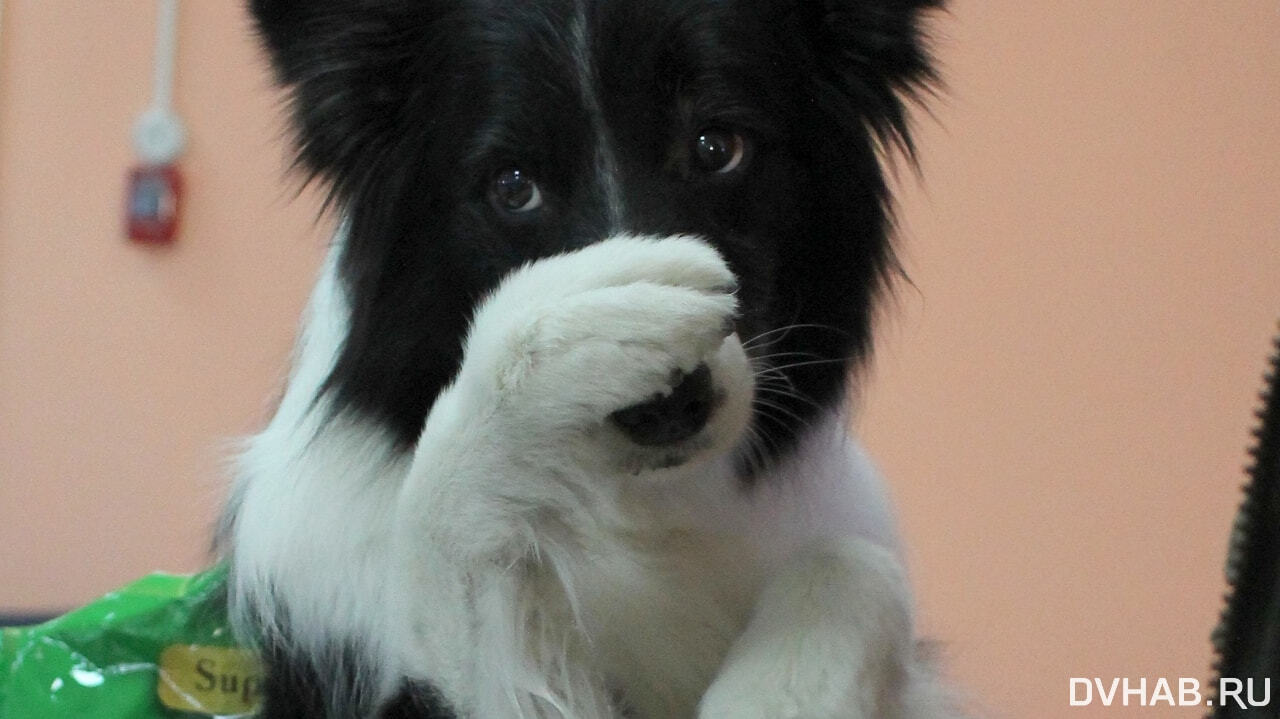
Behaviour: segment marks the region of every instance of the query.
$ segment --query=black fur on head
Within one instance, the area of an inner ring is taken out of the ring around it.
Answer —
[[[868,353],[874,299],[896,267],[890,245],[888,200],[878,150],[895,144],[911,152],[904,102],[935,79],[920,30],[921,13],[942,4],[933,0],[251,0],[252,12],[280,82],[290,90],[301,165],[325,182],[350,231],[340,265],[353,312],[349,336],[326,387],[337,412],[359,412],[384,423],[406,447],[415,441],[431,403],[459,368],[462,341],[475,303],[509,271],[529,261],[591,243],[615,233],[698,234],[716,246],[741,280],[739,332],[771,389],[753,424],[763,440],[757,461],[785,452],[816,409],[842,401],[848,372]],[[693,149],[696,136],[708,129],[747,139],[747,165],[727,177],[704,171]],[[535,212],[512,214],[494,205],[493,180],[514,168],[537,183],[544,202]]]

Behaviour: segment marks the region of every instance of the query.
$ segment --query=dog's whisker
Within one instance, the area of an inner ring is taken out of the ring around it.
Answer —
[[[754,376],[756,386],[760,388],[777,388],[778,390],[796,393],[799,393],[799,389],[795,385],[791,378],[784,374],[767,374],[761,373]]]
[[[769,408],[781,413],[785,416],[806,427],[807,428],[811,426],[809,421],[783,405],[758,397],[753,398],[753,406],[760,406]]]
[[[798,400],[818,409],[822,409],[821,405],[812,399],[798,392],[772,387],[757,385],[756,390],[762,392]]]
[[[744,341],[743,344],[744,348],[751,348],[757,346],[760,342],[765,346],[769,346],[783,340],[789,335],[792,330],[796,329],[800,325],[790,324],[762,332]],[[766,342],[762,342],[765,338],[776,334],[780,336]]]
[[[779,448],[779,442],[768,433],[766,433],[762,428],[756,427],[754,421],[750,426],[758,440],[761,462],[766,457],[777,452]],[[768,419],[777,424],[781,424],[786,429],[790,429],[778,420],[757,408],[754,415],[762,419]]]
[[[753,371],[752,376],[757,384],[786,387],[791,389],[795,389],[794,380],[784,372],[778,371],[771,368],[765,368]]]
[[[834,364],[845,364],[855,359],[851,357],[844,357],[842,358],[834,358],[805,361],[773,366],[771,369],[778,370],[784,370],[808,366]]]
[[[742,343],[744,348],[753,348],[762,340],[768,336],[781,333],[782,335],[763,344],[767,346],[784,340],[795,329],[814,329],[827,330],[845,336],[849,336],[849,332],[833,326],[814,323],[795,323],[771,329],[755,335]]]
[[[759,368],[754,368],[752,374],[755,379],[761,381],[769,381],[794,387],[794,379],[779,367],[770,365],[766,365]]]
[[[777,416],[763,407],[755,406],[753,409],[756,417],[767,420],[784,432],[793,440],[797,440],[800,435],[799,428],[792,422],[788,422],[785,418]],[[775,453],[779,445],[779,441],[769,441]],[[773,436],[767,433],[766,436]]]
[[[753,360],[762,362],[781,357],[799,357],[822,358],[822,355],[811,352],[791,351],[789,352],[780,352],[756,356],[752,357]]]
[[[744,436],[746,441],[744,449],[745,459],[749,473],[755,474],[763,467],[764,459],[772,452],[766,444],[765,436],[761,432],[753,423],[748,423],[745,429]]]

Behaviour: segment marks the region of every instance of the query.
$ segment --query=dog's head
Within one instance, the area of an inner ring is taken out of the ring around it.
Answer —
[[[359,411],[385,423],[406,446],[415,440],[432,401],[456,373],[472,309],[505,275],[532,260],[571,250],[619,233],[699,235],[718,249],[740,280],[738,333],[775,393],[758,407],[754,427],[768,453],[785,452],[808,417],[843,398],[848,373],[867,353],[874,300],[894,268],[880,150],[894,144],[908,146],[904,100],[933,77],[919,29],[920,15],[939,0],[255,0],[251,7],[281,83],[290,88],[301,164],[328,183],[350,230],[340,262],[352,310],[350,332],[326,387],[339,411]]]

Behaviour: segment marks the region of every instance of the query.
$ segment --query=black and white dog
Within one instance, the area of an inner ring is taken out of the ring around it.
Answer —
[[[909,149],[904,104],[933,78],[919,23],[937,0],[252,0],[252,12],[281,83],[290,89],[302,164],[328,184],[342,222],[309,309],[290,383],[273,421],[246,449],[220,535],[232,572],[230,602],[241,628],[259,638],[269,666],[266,717],[881,719],[958,717],[915,649],[909,593],[879,479],[846,431],[848,378],[868,352],[874,301],[895,268],[880,154],[893,144]]]

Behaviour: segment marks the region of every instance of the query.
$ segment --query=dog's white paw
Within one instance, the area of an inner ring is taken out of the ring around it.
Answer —
[[[770,582],[761,596],[749,625],[728,654],[721,671],[700,702],[698,719],[897,719],[901,716],[894,695],[901,689],[911,658],[912,632],[906,579],[898,562],[887,550],[862,540],[852,539],[830,543],[805,554]]]
[[[406,535],[439,548],[457,559],[508,565],[590,518],[582,516],[608,504],[590,498],[631,475],[675,466],[730,450],[739,440],[749,419],[754,386],[750,366],[732,327],[736,308],[733,274],[713,248],[686,236],[660,239],[624,237],[605,240],[574,252],[534,262],[508,277],[477,310],[458,377],[436,400],[420,438],[400,502]],[[684,426],[670,405],[689,410]],[[656,405],[661,419],[652,421],[644,414]]]
[[[732,424],[744,422],[751,381],[745,356],[733,331],[735,278],[721,257],[708,244],[689,237],[650,238],[617,237],[531,264],[508,277],[477,311],[457,386],[467,392],[484,394],[496,408],[495,418],[510,431],[509,437],[536,449],[562,449],[558,462],[570,457],[589,469],[636,471],[681,462],[702,446],[717,443],[704,432],[657,434],[651,444],[671,445],[660,449],[637,449],[613,417],[618,411],[670,396],[689,377],[705,384],[706,413],[729,416]],[[689,439],[693,445],[672,448]]]

